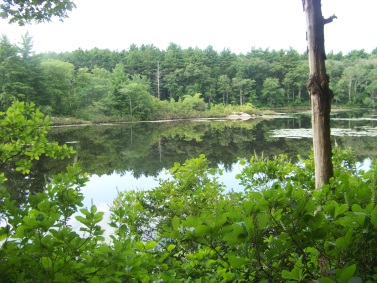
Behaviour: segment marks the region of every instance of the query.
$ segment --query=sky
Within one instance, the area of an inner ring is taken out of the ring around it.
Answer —
[[[241,53],[245,54],[253,48],[286,49],[292,48],[302,53],[306,51],[306,22],[301,0],[161,0],[75,0],[77,8],[69,13],[69,18],[60,23],[56,18],[52,23],[35,24],[19,27],[15,24],[10,25],[4,20],[0,20],[0,35],[6,35],[12,43],[19,43],[22,35],[28,31],[34,40],[34,49],[36,53],[52,51],[57,52],[72,51],[80,48],[84,50],[95,48],[115,50],[127,50],[131,44],[152,44],[162,50],[166,49],[171,42],[178,44],[183,48],[194,47],[204,49],[210,45],[219,52],[227,48],[237,54]],[[325,52],[341,52],[345,54],[355,49],[370,52],[377,47],[377,0],[322,0],[322,11],[325,18],[335,14],[338,18],[332,23],[325,26]]]

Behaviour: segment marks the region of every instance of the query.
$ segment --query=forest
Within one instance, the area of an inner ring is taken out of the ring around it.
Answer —
[[[211,109],[218,115],[222,115],[227,107],[236,106],[263,108],[272,108],[309,106],[309,98],[306,86],[308,75],[308,62],[306,53],[301,54],[294,49],[276,50],[253,48],[246,54],[235,54],[231,50],[215,51],[210,45],[204,50],[197,48],[182,49],[179,45],[172,43],[163,51],[152,45],[130,46],[126,50],[114,51],[95,48],[88,50],[79,49],[71,52],[34,54],[33,49],[33,39],[27,32],[18,44],[11,43],[5,34],[0,39],[0,110],[5,110],[16,100],[36,103],[43,113],[54,116],[70,116],[90,120],[106,120],[106,117],[117,117],[127,120],[146,120],[172,118],[192,110],[198,113]],[[354,50],[347,54],[329,52],[327,56],[326,65],[330,78],[330,86],[334,93],[334,106],[365,107],[375,108],[377,95],[377,48],[368,54],[363,50]]]
[[[159,181],[159,185],[151,190],[132,190],[120,192],[111,205],[107,226],[102,226],[105,213],[94,206],[84,207],[82,189],[90,176],[81,169],[73,146],[50,141],[47,136],[53,119],[57,117],[76,117],[80,119],[101,120],[111,117],[127,120],[146,120],[187,116],[197,113],[222,113],[226,110],[308,106],[309,99],[305,84],[308,74],[307,56],[292,49],[286,50],[251,49],[247,54],[234,54],[229,49],[219,53],[209,47],[204,50],[193,48],[183,49],[172,42],[165,51],[151,45],[131,46],[126,50],[116,51],[93,49],[62,53],[34,54],[32,38],[26,33],[19,44],[11,43],[4,34],[0,41],[0,282],[197,282],[259,282],[377,283],[377,207],[376,202],[377,162],[372,160],[369,169],[361,169],[352,150],[333,146],[333,175],[323,187],[316,189],[313,156],[305,159],[299,156],[293,162],[285,153],[269,159],[256,153],[248,160],[240,159],[243,169],[235,178],[245,188],[240,192],[228,191],[218,179],[221,170],[212,167],[204,153],[185,161],[175,162],[170,170],[171,178]],[[327,68],[331,78],[330,85],[335,94],[334,106],[374,107],[377,88],[377,48],[369,54],[362,50],[355,50],[347,54],[327,54]],[[22,25],[33,21],[48,21],[53,16],[63,19],[76,5],[70,1],[43,1],[5,0],[0,6],[0,16]],[[33,164],[45,158],[56,165],[60,159],[71,158],[72,163],[55,175],[44,174],[38,181]],[[231,136],[250,140],[255,138],[235,129]],[[14,182],[15,171],[23,176],[22,182]],[[214,130],[212,141],[216,144],[218,135]],[[35,182],[37,189],[32,190],[28,181]],[[113,151],[116,146],[105,144]],[[87,136],[93,138],[94,134],[88,131]],[[119,129],[118,137],[126,131]],[[146,152],[148,139],[142,149]]]

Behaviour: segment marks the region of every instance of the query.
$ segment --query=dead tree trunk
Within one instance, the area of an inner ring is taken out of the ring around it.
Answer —
[[[157,97],[160,101],[161,98],[160,93],[160,83],[161,77],[160,68],[160,64],[158,60],[157,65],[157,72],[156,76],[157,86]]]
[[[332,155],[332,149],[330,135],[330,121],[331,103],[333,94],[329,87],[329,77],[326,73],[325,62],[326,58],[324,44],[324,25],[336,18],[333,16],[328,19],[323,19],[321,8],[321,0],[303,0],[303,7],[306,14],[308,50],[308,54],[310,73],[307,86],[311,99],[313,138],[313,142],[315,169],[315,180],[316,188],[319,189],[324,185],[329,183],[329,179],[333,176]]]

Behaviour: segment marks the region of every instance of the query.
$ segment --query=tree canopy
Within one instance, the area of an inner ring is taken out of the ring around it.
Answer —
[[[21,26],[33,22],[31,21],[42,22],[51,21],[51,18],[56,17],[62,21],[63,19],[68,17],[67,11],[71,11],[76,6],[73,1],[65,0],[43,0],[39,1],[29,0],[3,0],[0,6],[0,17],[4,19],[8,19],[10,23],[16,23]]]
[[[208,109],[215,105],[250,105],[268,108],[279,107],[306,106],[310,104],[309,97],[305,84],[309,70],[307,56],[292,49],[286,50],[252,49],[246,54],[236,54],[228,50],[218,52],[209,47],[204,50],[197,48],[182,48],[172,42],[165,51],[151,45],[131,45],[128,49],[117,51],[95,48],[88,50],[79,49],[72,52],[33,54],[32,37],[26,33],[20,44],[11,43],[5,35],[0,40],[0,82],[2,86],[0,93],[0,106],[4,110],[16,99],[33,102],[47,114],[58,115],[70,115],[87,119],[91,116],[112,115],[126,117],[130,114],[130,101],[126,102],[123,90],[130,84],[138,84],[143,91],[142,96],[146,95],[157,98],[152,101],[152,112],[146,109],[140,111],[149,115],[133,115],[134,117],[163,118],[168,102],[178,102],[198,93]],[[355,51],[348,54],[327,54],[327,69],[331,77],[330,86],[334,91],[334,105],[366,107],[374,107],[376,98],[374,72],[377,68],[377,52],[368,53]]]

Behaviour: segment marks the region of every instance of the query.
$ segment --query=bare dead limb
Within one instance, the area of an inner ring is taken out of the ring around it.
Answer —
[[[335,14],[326,19],[323,19],[323,23],[326,24],[331,23],[334,19],[338,19],[337,18]]]

